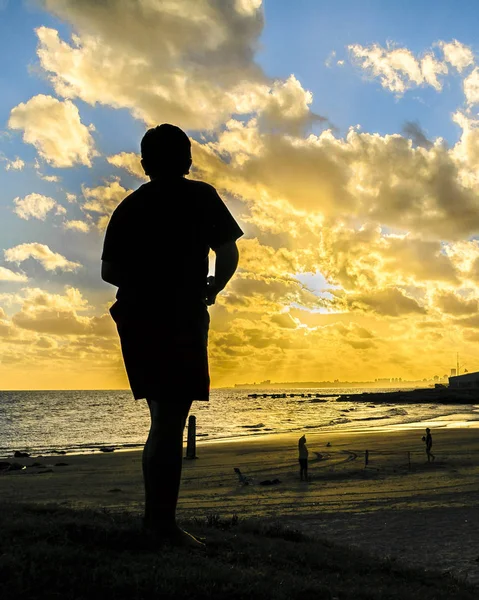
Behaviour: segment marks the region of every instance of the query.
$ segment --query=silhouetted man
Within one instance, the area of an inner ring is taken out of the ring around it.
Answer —
[[[107,227],[102,257],[102,279],[118,287],[117,300],[110,310],[118,329],[126,371],[135,400],[146,398],[151,413],[151,426],[144,450],[142,463],[145,488],[145,528],[159,539],[182,545],[202,545],[194,537],[180,529],[176,523],[176,511],[181,475],[184,426],[193,400],[209,400],[209,376],[207,350],[209,319],[207,305],[214,304],[216,295],[223,290],[237,268],[238,256],[236,241],[243,233],[213,187],[205,183],[184,178],[192,164],[190,140],[182,130],[172,125],[164,124],[147,131],[141,142],[142,166],[150,181],[124,199],[114,211]],[[208,256],[210,248],[216,253],[215,277],[207,277],[209,265]]]
[[[308,481],[308,458],[309,452],[306,443],[306,437],[304,434],[298,441],[299,460],[300,468],[300,480],[303,481],[303,476],[305,481]]]
[[[426,450],[427,458],[428,462],[430,462],[432,457],[432,461],[436,460],[434,455],[433,455],[431,451],[432,447],[432,436],[430,430],[430,428],[426,428],[426,436],[423,436],[422,440],[425,442],[426,446]]]

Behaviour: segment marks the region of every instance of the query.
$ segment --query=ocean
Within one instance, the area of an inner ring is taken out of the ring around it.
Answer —
[[[291,432],[306,433],[348,430],[413,428],[420,427],[479,426],[479,405],[401,404],[375,404],[371,402],[337,402],[339,394],[387,390],[345,389],[304,389],[251,389],[212,389],[210,402],[195,402],[190,413],[196,415],[198,442],[205,443],[215,441],[250,438],[255,436]],[[98,451],[103,446],[113,446],[117,449],[140,448],[146,439],[149,423],[148,409],[145,401],[134,401],[130,391],[101,390],[93,391],[0,391],[0,457],[9,457],[15,449],[37,455],[50,453],[54,450],[72,453],[88,453]],[[249,393],[264,394],[304,394],[305,398],[248,398]],[[332,394],[329,398],[307,398],[308,394]]]

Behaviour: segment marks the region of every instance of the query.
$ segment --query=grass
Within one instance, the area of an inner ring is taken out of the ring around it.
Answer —
[[[168,548],[158,549],[142,537],[139,517],[126,514],[82,510],[78,511],[56,507],[0,505],[0,599],[5,600],[111,600],[187,599],[274,600],[415,600],[474,600],[478,590],[449,576],[399,568],[393,561],[379,562],[357,551],[335,545],[323,540],[315,540],[274,523],[222,519],[217,515],[209,515],[205,520],[183,523],[191,532],[207,538],[207,551]]]

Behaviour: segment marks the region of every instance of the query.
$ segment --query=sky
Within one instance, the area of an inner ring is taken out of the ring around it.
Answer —
[[[140,138],[149,127],[168,121],[182,127],[193,141],[193,168],[189,176],[214,185],[246,234],[239,242],[240,268],[212,309],[209,350],[213,388],[255,381],[366,381],[390,377],[414,380],[449,374],[459,352],[462,368],[479,371],[479,194],[479,48],[475,40],[479,5],[471,1],[407,1],[227,0],[0,0],[0,379],[2,389],[122,389],[127,387],[117,333],[108,312],[116,290],[100,278],[100,258],[105,228],[112,210],[145,180],[138,158]],[[154,287],[144,301],[154,303]],[[171,275],[167,257],[161,268]]]

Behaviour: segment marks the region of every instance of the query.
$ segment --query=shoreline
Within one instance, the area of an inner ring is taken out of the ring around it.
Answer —
[[[141,498],[141,469],[137,468],[141,461],[142,449],[128,449],[124,451],[34,456],[7,460],[24,464],[26,469],[15,471],[0,472],[0,496],[4,498],[22,495],[23,501],[34,500],[38,490],[43,500],[54,501],[61,495],[56,493],[66,487],[70,488],[66,496],[74,502],[90,504],[87,491],[91,485],[99,485],[99,493],[107,506],[112,498],[104,488],[118,479],[118,484],[137,485],[139,490],[138,502]],[[310,473],[325,481],[340,479],[339,474],[349,475],[355,480],[367,475],[365,481],[375,472],[390,474],[390,470],[402,475],[407,465],[407,456],[410,452],[413,469],[428,468],[424,445],[421,440],[422,432],[419,428],[390,431],[372,428],[368,431],[306,432],[309,457]],[[266,434],[239,440],[219,440],[197,445],[197,460],[184,460],[184,475],[187,479],[198,471],[206,479],[214,480],[218,487],[238,487],[233,467],[245,468],[247,475],[258,477],[263,473],[265,479],[276,474],[290,483],[297,484],[297,450],[298,432],[290,433]],[[476,428],[443,427],[433,430],[433,452],[437,452],[438,460],[431,467],[431,473],[437,473],[458,460],[463,467],[467,462],[469,471],[479,471],[479,433]],[[88,474],[94,476],[91,481],[86,481],[86,488],[75,489],[79,477],[83,480]],[[39,460],[52,472],[42,473],[43,467],[33,467]],[[364,469],[364,452],[369,451],[369,468]],[[104,471],[106,475],[105,481],[97,480],[97,474]],[[479,492],[479,476],[476,484]],[[224,485],[219,479],[224,476]],[[458,472],[453,469],[449,475]]]
[[[212,446],[217,444],[246,443],[279,439],[283,437],[296,436],[304,432],[308,437],[321,435],[334,436],[341,436],[358,435],[374,433],[378,435],[388,433],[415,431],[429,427],[435,430],[453,429],[464,430],[479,429],[479,420],[448,420],[449,416],[457,417],[462,415],[455,413],[450,415],[442,416],[432,419],[402,423],[374,425],[374,420],[366,421],[364,425],[357,425],[340,429],[326,425],[322,426],[307,426],[293,431],[281,432],[251,432],[245,435],[220,438],[206,438],[199,435],[196,440],[196,447]],[[55,448],[40,452],[26,448],[16,448],[17,451],[30,453],[30,458],[46,458],[80,456],[94,456],[113,453],[138,452],[142,450],[144,442],[139,443],[113,444],[86,447],[84,451],[70,450],[66,447],[59,450]],[[14,459],[13,451],[9,454],[0,453],[0,461]],[[103,447],[114,448],[113,452],[100,450]],[[184,440],[185,448],[187,438],[186,429]]]

